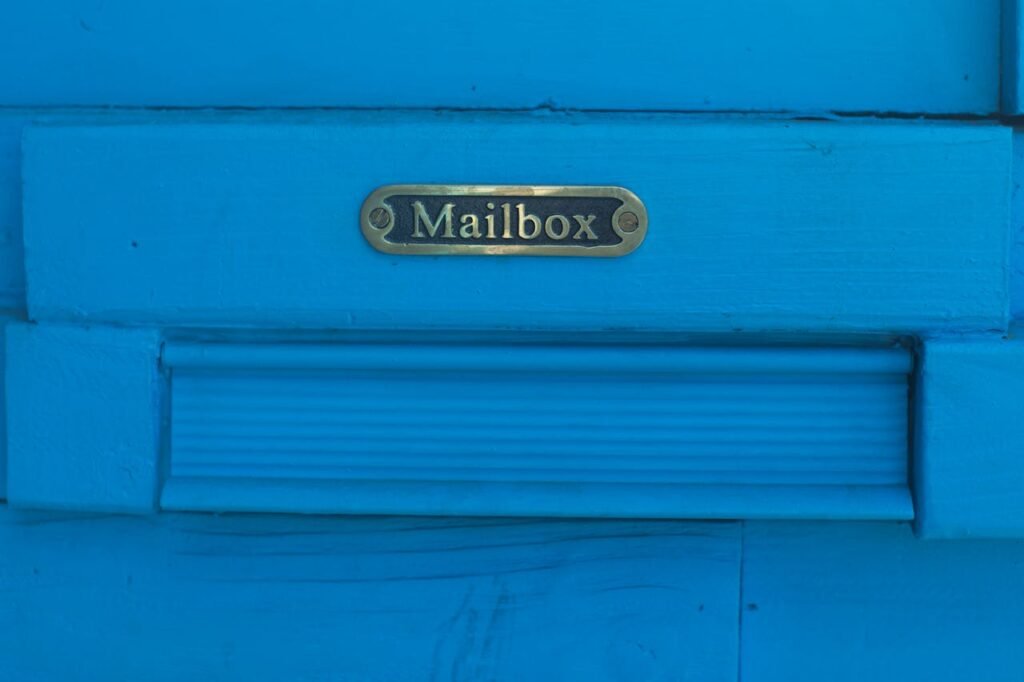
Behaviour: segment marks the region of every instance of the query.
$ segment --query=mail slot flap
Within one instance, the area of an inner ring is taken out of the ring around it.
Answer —
[[[725,349],[629,346],[320,345],[167,344],[163,357],[171,385],[169,464],[161,498],[163,509],[327,513],[736,518],[910,518],[913,513],[907,484],[909,352],[898,349]]]
[[[1000,0],[921,0],[897,3],[880,0],[807,0],[604,3],[573,0],[553,6],[543,0],[520,0],[512,7],[459,0],[435,4],[397,1],[307,3],[297,12],[282,0],[213,6],[201,0],[178,0],[173,12],[129,2],[88,5],[64,0],[13,6],[0,24],[0,60],[19,67],[0,70],[0,106],[67,106],[423,107],[726,111],[891,111],[949,113],[989,113],[998,109]]]
[[[685,116],[568,116],[342,113],[306,116],[292,126],[256,114],[223,124],[186,123],[175,115],[154,119],[168,125],[44,126],[27,130],[24,147],[24,211],[29,317],[36,320],[189,326],[333,329],[497,328],[786,332],[987,330],[1006,328],[1008,196],[1011,141],[1009,130],[988,125],[851,123],[701,122]],[[647,208],[646,238],[633,252],[617,258],[441,257],[379,253],[368,244],[360,228],[360,207],[374,189],[397,182],[620,186],[633,192]]]

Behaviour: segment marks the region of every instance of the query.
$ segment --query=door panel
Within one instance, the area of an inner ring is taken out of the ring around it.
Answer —
[[[1024,667],[1024,464],[1019,399],[1024,390],[1024,273],[1020,177],[1020,0],[745,0],[613,3],[453,3],[185,0],[168,7],[117,0],[42,0],[5,8],[0,33],[0,219],[0,680],[867,680],[1018,680]],[[626,186],[646,204],[647,239],[622,259],[398,256],[375,251],[361,235],[359,206],[372,190],[394,183]]]
[[[799,682],[927,679],[954,682],[971,679],[999,681],[1019,680],[1024,666],[1024,647],[1019,646],[1024,625],[1024,542],[964,540],[953,542],[915,540],[909,526],[893,524],[752,523],[744,524],[742,638],[742,679],[746,682]]]
[[[39,126],[26,132],[24,192],[29,315],[32,319],[157,325],[307,329],[493,329],[626,330],[733,333],[906,333],[1002,329],[1007,321],[1007,226],[1011,137],[1006,129],[984,125],[742,122],[706,123],[683,117],[373,114],[330,114],[291,124],[259,116],[237,123],[101,126]],[[369,246],[358,228],[358,208],[374,188],[395,181],[624,185],[636,192],[647,206],[650,224],[645,242],[627,257],[611,259],[416,257],[380,254]]]
[[[807,111],[989,113],[999,108],[999,0],[751,0],[616,3],[519,1],[514,7],[490,8],[465,0],[434,5],[389,0],[366,3],[302,2],[180,1],[171,10],[122,0],[93,3],[76,0],[47,0],[17,5],[0,27],[0,59],[20,67],[0,71],[0,105],[42,106],[83,105],[159,106],[504,108],[707,111]]]
[[[0,575],[4,579],[5,607],[0,610],[0,654],[6,679],[289,680],[424,680],[623,679],[728,681],[736,679],[738,630],[739,528],[727,523],[318,518],[279,516],[164,515],[142,518],[24,513],[0,509]]]

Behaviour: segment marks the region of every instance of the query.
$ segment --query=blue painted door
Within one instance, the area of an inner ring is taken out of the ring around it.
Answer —
[[[1024,300],[1019,200],[1017,1],[973,0],[537,3],[492,8],[470,3],[179,2],[171,9],[122,1],[48,0],[10,8],[0,32],[0,266],[0,680],[1018,680],[1024,678],[1024,423],[1019,418],[1024,352],[1015,335]],[[359,206],[375,188],[392,183],[624,186],[645,202],[650,225],[642,246],[623,258],[401,256],[374,251],[360,233]]]

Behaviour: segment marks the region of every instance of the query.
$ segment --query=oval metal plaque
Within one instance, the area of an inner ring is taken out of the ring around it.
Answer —
[[[490,186],[479,185],[390,185],[379,188],[369,195],[362,206],[360,219],[362,232],[374,249],[391,254],[431,255],[622,256],[636,249],[645,237],[648,223],[646,209],[638,197],[625,188],[606,186]]]

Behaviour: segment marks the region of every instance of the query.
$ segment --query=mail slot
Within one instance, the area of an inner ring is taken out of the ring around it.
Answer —
[[[170,375],[169,464],[161,498],[163,509],[216,511],[703,518],[912,518],[907,478],[910,353],[903,349],[734,349],[582,345],[254,345],[168,343],[162,360]]]

